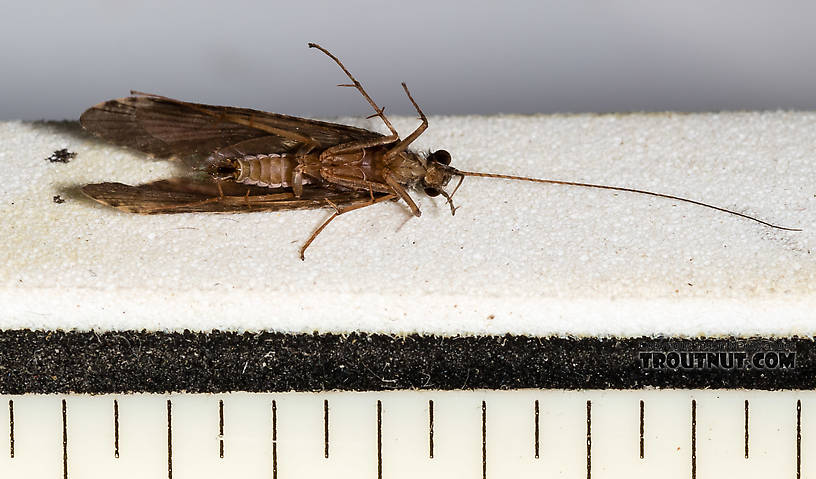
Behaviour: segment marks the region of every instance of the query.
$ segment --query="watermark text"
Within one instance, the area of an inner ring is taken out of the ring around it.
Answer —
[[[796,351],[759,351],[755,352],[735,351],[648,351],[639,353],[639,361],[642,369],[701,370],[748,370],[752,369],[769,370],[779,370],[794,369],[796,365]]]

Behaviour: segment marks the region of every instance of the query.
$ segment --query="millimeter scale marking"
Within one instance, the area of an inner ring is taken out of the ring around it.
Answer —
[[[14,430],[14,415],[13,400],[9,399],[8,403],[9,411],[9,444],[10,458],[14,458],[14,449],[15,445]]]
[[[219,457],[222,458],[224,457],[224,405],[223,400],[219,400]]]
[[[487,413],[486,401],[483,400],[481,404],[481,413],[482,447],[482,479],[486,479],[487,475],[487,431],[486,427]]]
[[[273,479],[277,479],[278,475],[278,471],[277,436],[277,404],[276,400],[272,400],[271,404],[272,418],[272,475]]]
[[[645,428],[645,403],[642,399],[639,402],[639,457],[644,460],[645,452],[645,442],[644,438]]]
[[[591,479],[591,465],[592,467],[591,454],[592,439],[591,432],[591,400],[587,400],[586,403],[586,475],[587,479]]]
[[[696,429],[697,431],[696,414],[696,400],[692,400],[691,405],[691,475],[692,479],[696,479],[697,475],[696,473],[697,461],[697,456],[696,458],[697,451],[696,446],[697,440]]]
[[[540,416],[539,401],[537,398],[534,403],[534,456],[536,459],[540,459],[539,451],[540,429]]]
[[[62,459],[63,479],[68,479],[68,458],[67,443],[68,439],[67,430],[67,406],[66,401],[64,398],[61,403],[62,409]]]
[[[114,437],[114,457],[119,459],[119,415],[118,400],[114,399],[113,403]]]
[[[415,473],[430,477],[499,477],[510,472],[518,477],[540,477],[562,470],[591,479],[597,469],[603,477],[645,477],[666,466],[677,472],[664,477],[711,477],[713,473],[733,471],[743,477],[758,477],[776,471],[774,477],[800,478],[814,467],[803,452],[803,438],[816,431],[816,422],[806,417],[804,403],[816,404],[816,391],[651,391],[459,391],[348,393],[236,393],[220,395],[121,395],[92,398],[98,408],[79,407],[86,398],[81,395],[39,398],[16,396],[7,400],[15,409],[14,423],[9,419],[9,444],[16,426],[17,453],[0,462],[0,472],[25,470],[25,465],[47,463],[47,421],[36,422],[38,415],[58,420],[52,456],[63,479],[71,478],[74,471],[88,471],[91,458],[105,475],[117,470],[117,477],[142,477],[156,467],[144,459],[162,457],[155,453],[155,443],[164,443],[165,477],[220,477],[224,473],[240,473],[244,477],[285,478],[336,470],[339,477],[401,478]],[[116,456],[114,429],[112,411],[119,416],[119,437],[128,444],[127,453]],[[163,425],[166,441],[157,441],[144,433],[149,429],[159,434]],[[338,438],[328,459],[325,453],[326,437]],[[745,455],[746,429],[752,438],[751,455]],[[751,422],[745,421],[746,401],[751,405]],[[436,447],[432,458],[428,447],[431,436]],[[33,469],[29,477],[49,477]],[[327,421],[327,404],[332,404],[331,421]],[[650,453],[641,454],[648,438]],[[49,403],[54,410],[51,414],[42,409]]]
[[[801,475],[801,417],[802,413],[801,409],[801,400],[797,400],[796,407],[796,478],[800,479]]]
[[[382,455],[382,404],[381,400],[377,400],[377,478],[382,479],[383,470]]]
[[[428,434],[429,438],[429,458],[433,459],[434,455],[434,408],[433,401],[432,399],[428,401],[428,406],[429,428],[428,426],[429,432]]]
[[[816,392],[807,389],[816,379],[815,342],[806,339],[532,338],[514,336],[437,338],[417,335],[311,335],[208,333],[88,333],[0,331],[4,352],[0,364],[9,374],[0,377],[8,414],[0,418],[0,428],[8,427],[8,454],[0,455],[0,477],[137,477],[200,478],[238,476],[243,478],[342,477],[389,479],[408,477],[587,477],[715,477],[808,477],[816,468],[808,453],[816,423],[807,412],[816,410]],[[159,359],[183,372],[197,368],[196,374],[169,376],[155,367]],[[38,351],[38,362],[24,357],[30,350]],[[219,362],[224,358],[237,358],[240,362]]]
[[[172,436],[172,403],[170,399],[167,399],[166,405],[167,409],[167,475],[168,479],[172,479],[173,473],[173,459]]]
[[[744,455],[745,459],[749,459],[749,401],[746,399],[744,402]]]
[[[323,403],[324,407],[324,458],[329,459],[329,404],[326,398]]]

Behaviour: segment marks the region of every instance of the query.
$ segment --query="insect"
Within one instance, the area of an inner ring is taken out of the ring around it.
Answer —
[[[319,44],[309,43],[309,47],[322,51],[340,67],[352,83],[338,85],[357,89],[375,112],[370,118],[379,117],[391,133],[386,135],[355,127],[242,108],[197,104],[145,93],[131,92],[132,96],[103,102],[85,111],[80,120],[83,127],[98,136],[117,144],[133,148],[160,158],[180,158],[192,166],[192,175],[133,186],[116,183],[87,184],[82,190],[89,198],[124,211],[145,214],[203,212],[237,212],[332,208],[335,212],[311,234],[300,249],[300,257],[329,223],[342,214],[386,201],[401,200],[417,218],[422,212],[407,191],[414,189],[433,197],[442,194],[454,215],[453,197],[465,177],[483,177],[614,190],[650,195],[695,204],[752,220],[773,228],[791,230],[740,213],[686,198],[631,188],[460,170],[450,166],[451,156],[445,149],[423,154],[408,148],[428,128],[428,120],[404,83],[403,90],[417,112],[421,123],[411,134],[402,139],[384,113],[339,59]],[[459,179],[450,194],[445,189],[454,177]]]

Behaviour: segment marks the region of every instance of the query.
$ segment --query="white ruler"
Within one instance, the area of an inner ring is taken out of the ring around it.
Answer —
[[[814,392],[712,391],[688,390],[589,391],[526,390],[518,391],[410,391],[355,393],[351,392],[199,395],[41,395],[3,396],[0,406],[9,408],[0,423],[9,440],[0,442],[0,478],[221,478],[228,477],[277,479],[330,477],[363,479],[430,478],[724,478],[795,478],[816,476],[816,400]]]

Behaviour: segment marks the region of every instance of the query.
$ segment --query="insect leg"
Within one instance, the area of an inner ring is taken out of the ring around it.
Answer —
[[[386,152],[385,157],[390,158],[403,151],[425,131],[428,126],[428,122],[427,118],[419,106],[415,101],[409,91],[406,84],[403,81],[402,86],[409,99],[417,111],[422,122],[415,131],[401,141],[393,148]]]
[[[391,194],[396,196],[403,200],[409,207],[413,215],[417,217],[421,216],[421,212],[416,204],[402,185],[387,171],[384,172],[385,184],[356,177],[335,174],[332,168],[323,168],[320,175],[327,181],[342,186],[359,190],[364,188],[383,193]]]
[[[303,166],[304,165],[300,164],[295,168],[292,183],[292,189],[294,194],[296,198],[301,198],[303,191]]]
[[[384,175],[386,182],[394,192],[397,195],[407,204],[414,216],[419,217],[421,216],[421,212],[416,204],[403,186],[398,181],[394,179],[390,172],[386,171]]]
[[[251,210],[251,206],[249,198],[250,198],[250,191],[248,188],[244,197],[246,204],[248,210]]]
[[[393,189],[389,184],[367,180],[358,176],[341,175],[334,172],[335,168],[322,168],[320,172],[321,177],[328,182],[337,185],[356,190],[365,190],[372,189],[376,192],[390,194],[394,193]]]
[[[365,149],[388,144],[398,140],[398,137],[388,136],[383,136],[370,140],[359,142],[351,142],[333,146],[323,151],[320,156],[321,161],[333,156]]]
[[[334,60],[345,73],[353,83],[349,85],[342,85],[345,86],[354,86],[368,102],[376,112],[376,116],[379,116],[383,121],[391,132],[394,137],[398,138],[398,133],[384,114],[384,109],[379,107],[366,92],[360,83],[350,72],[337,57],[321,46],[315,43],[308,43],[309,47],[318,49]]]
[[[319,227],[311,235],[302,246],[300,250],[300,259],[305,261],[305,251],[322,231],[326,228],[327,225],[337,217],[345,213],[358,209],[370,206],[385,201],[391,200],[396,198],[396,195],[391,194],[385,195],[362,204],[350,206],[345,208],[339,208],[330,202],[328,203],[335,208],[335,212]]]

